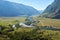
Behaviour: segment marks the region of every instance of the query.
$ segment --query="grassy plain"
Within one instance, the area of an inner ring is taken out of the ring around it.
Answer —
[[[3,25],[1,26],[5,27],[5,29],[0,30],[0,40],[60,40],[60,31],[50,30],[38,30],[31,28],[19,28],[14,30],[14,29],[8,27],[10,26],[7,25],[12,24],[14,24],[22,22],[24,22],[26,18],[24,17],[9,17],[11,18],[8,17],[6,18],[0,18],[0,26]],[[33,19],[39,21],[37,24],[34,25],[41,27],[39,26],[47,26],[60,27],[60,19],[56,19],[42,18],[38,18],[34,17]],[[10,30],[12,29],[13,31]],[[6,27],[7,27],[8,28],[6,28]]]
[[[26,18],[24,17],[1,17],[0,20],[0,25],[6,25],[6,26],[10,24],[15,24],[19,22],[20,24],[20,22],[24,22]]]
[[[37,23],[37,26],[49,26],[56,27],[60,27],[60,19],[56,19],[44,18],[40,17],[42,18],[37,17],[39,18],[35,18],[33,19],[41,22]]]

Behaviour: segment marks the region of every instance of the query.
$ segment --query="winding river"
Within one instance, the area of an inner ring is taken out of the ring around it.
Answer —
[[[56,30],[60,31],[60,28],[54,27],[41,27],[38,29],[45,30]],[[19,24],[23,26],[21,27],[27,27],[37,29],[39,28],[37,26],[33,26],[33,24],[27,25],[23,23],[21,23]]]

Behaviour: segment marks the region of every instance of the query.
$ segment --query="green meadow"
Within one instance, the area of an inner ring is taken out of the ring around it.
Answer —
[[[20,27],[22,26],[18,27],[18,24],[17,26],[18,28],[14,29],[16,28],[10,28],[12,27],[8,25],[11,24],[16,24],[23,22],[25,22],[26,17],[9,17],[11,18],[7,17],[8,18],[5,17],[1,18],[0,19],[0,27],[3,29],[0,29],[0,40],[60,40],[60,31],[56,30],[47,30],[37,29],[26,27]],[[38,23],[34,23],[34,26],[39,27],[47,27],[51,26],[54,27],[58,27],[56,28],[60,27],[60,19],[55,19],[43,18],[39,18],[33,17],[33,19],[39,21]]]

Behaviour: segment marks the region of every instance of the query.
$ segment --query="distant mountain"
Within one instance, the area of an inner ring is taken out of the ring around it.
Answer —
[[[43,17],[53,18],[60,19],[60,0],[54,0],[54,2],[46,8],[42,14]]]
[[[22,4],[15,3],[7,1],[0,0],[0,17],[3,17],[1,16],[6,17],[11,17],[23,15],[28,15],[29,16],[39,14],[40,12],[33,8],[34,7],[24,5]]]
[[[43,10],[39,10],[40,14],[43,13]]]

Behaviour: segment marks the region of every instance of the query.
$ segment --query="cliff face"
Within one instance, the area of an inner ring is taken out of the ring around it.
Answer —
[[[43,17],[55,18],[60,19],[60,0],[54,0],[54,2],[46,8],[42,14]]]

